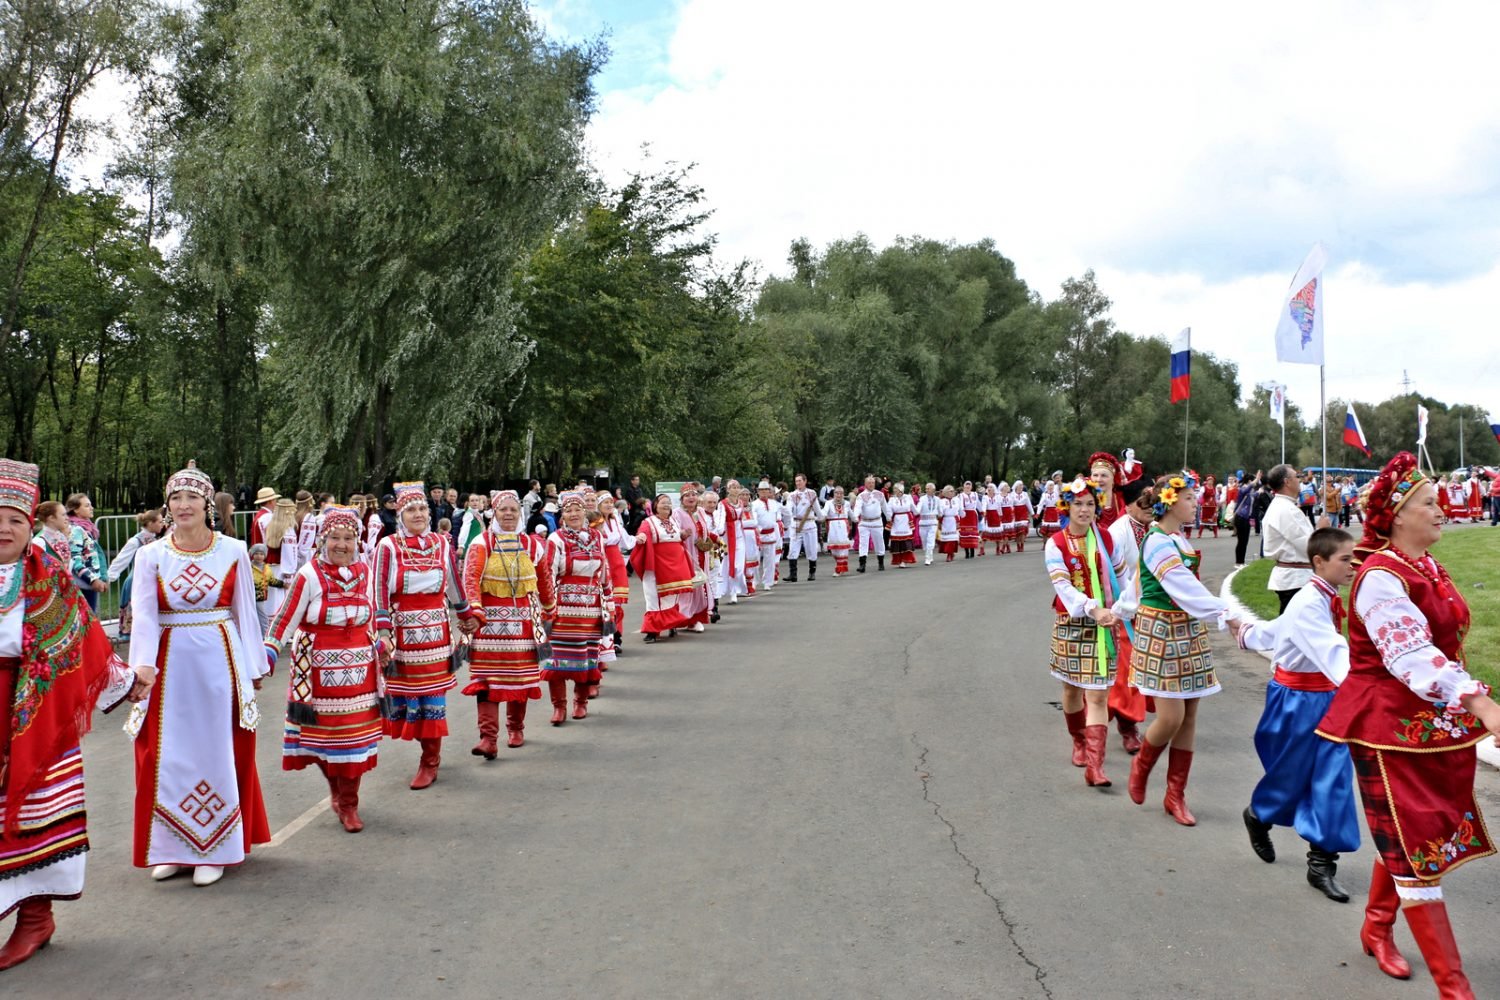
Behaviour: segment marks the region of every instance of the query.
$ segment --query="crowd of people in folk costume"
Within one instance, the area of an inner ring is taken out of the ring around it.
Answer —
[[[1072,761],[1090,787],[1111,787],[1104,766],[1108,720],[1117,717],[1131,761],[1128,798],[1142,805],[1158,758],[1168,756],[1164,811],[1182,826],[1197,824],[1185,801],[1202,699],[1221,691],[1206,627],[1232,630],[1240,647],[1271,652],[1274,669],[1253,741],[1264,770],[1241,817],[1256,856],[1274,863],[1273,827],[1292,826],[1308,843],[1306,881],[1337,903],[1351,898],[1337,880],[1337,859],[1361,842],[1354,795],[1357,786],[1376,851],[1359,942],[1386,975],[1405,980],[1413,971],[1392,937],[1397,914],[1404,915],[1442,999],[1474,998],[1443,900],[1442,880],[1454,867],[1496,851],[1474,795],[1477,746],[1500,733],[1500,710],[1487,685],[1469,673],[1463,639],[1471,617],[1461,592],[1430,552],[1447,519],[1436,484],[1405,451],[1395,456],[1361,492],[1362,535],[1357,539],[1327,518],[1313,525],[1300,513],[1298,474],[1289,466],[1276,466],[1264,477],[1272,498],[1264,514],[1267,551],[1277,561],[1269,585],[1281,599],[1282,614],[1268,623],[1241,620],[1198,579],[1202,554],[1187,537],[1201,512],[1203,486],[1192,471],[1124,481],[1113,455],[1092,456],[1091,473],[1061,487],[1066,524],[1045,545],[1045,562],[1055,590],[1051,674],[1063,684],[1063,714],[1072,742]],[[1149,712],[1155,715],[1142,737],[1134,728]],[[1339,590],[1350,586],[1348,614]]]
[[[1275,665],[1254,745],[1266,770],[1242,816],[1256,855],[1274,862],[1273,826],[1292,825],[1309,843],[1307,880],[1331,899],[1349,900],[1336,878],[1338,856],[1358,848],[1355,775],[1377,851],[1360,942],[1389,976],[1412,974],[1391,937],[1397,911],[1404,912],[1443,997],[1472,997],[1442,901],[1441,879],[1451,868],[1494,851],[1473,795],[1476,744],[1500,731],[1500,708],[1464,667],[1468,606],[1428,549],[1446,521],[1437,486],[1402,452],[1363,493],[1363,538],[1306,523],[1294,505],[1299,477],[1283,465],[1265,477],[1275,495],[1264,517],[1279,571],[1305,569],[1304,586],[1282,591],[1284,614],[1269,623],[1244,623],[1198,579],[1201,557],[1188,532],[1226,500],[1188,471],[1150,480],[1137,461],[1094,454],[1087,475],[1045,485],[1037,511],[1022,483],[908,491],[869,477],[851,498],[841,486],[779,490],[768,481],[658,495],[633,527],[619,498],[583,487],[556,496],[555,530],[527,530],[532,497],[499,490],[468,504],[461,532],[437,531],[423,483],[399,483],[377,511],[325,502],[314,516],[290,525],[275,490],[262,489],[248,544],[219,531],[214,485],[204,471],[186,467],[166,481],[164,532],[132,538],[129,652],[119,657],[47,533],[32,536],[40,502],[36,466],[0,459],[0,727],[5,766],[0,788],[0,914],[18,912],[0,969],[25,961],[53,936],[52,901],[80,895],[87,841],[79,744],[94,709],[131,704],[126,729],[135,741],[134,863],[160,882],[183,873],[209,886],[271,836],[254,760],[258,690],[287,658],[283,769],[319,769],[341,827],[359,833],[359,786],[386,738],[418,742],[417,791],[438,780],[448,703],[464,661],[479,732],[471,754],[494,761],[504,725],[506,746],[522,747],[529,702],[550,697],[552,726],[583,719],[623,646],[629,570],[642,582],[644,643],[707,629],[729,605],[797,579],[802,559],[814,581],[820,551],[833,557],[835,577],[856,572],[935,560],[1021,550],[1033,527],[1044,539],[1044,562],[1055,591],[1050,672],[1063,686],[1063,717],[1087,785],[1104,789],[1108,723],[1113,717],[1131,762],[1128,797],[1142,804],[1158,758],[1167,756],[1164,811],[1181,825],[1197,823],[1186,801],[1201,699],[1221,691],[1205,626],[1231,629],[1242,647],[1272,651]],[[1348,637],[1339,590],[1352,582]],[[280,559],[271,564],[265,539],[280,536]]]

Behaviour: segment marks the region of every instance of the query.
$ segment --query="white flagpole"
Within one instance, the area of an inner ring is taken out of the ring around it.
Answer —
[[[1327,460],[1327,430],[1326,407],[1325,366],[1320,364],[1320,411],[1322,415],[1322,471],[1323,481],[1325,484],[1328,473]]]
[[[1286,393],[1285,386],[1281,386],[1279,390],[1281,394],[1280,431],[1281,429],[1281,464],[1285,464],[1285,454],[1286,450],[1285,435],[1285,421]]]
[[[1464,455],[1464,418],[1461,413],[1459,416],[1459,439],[1460,456],[1459,468],[1465,468]]]
[[[1188,467],[1188,442],[1190,419],[1191,394],[1186,398],[1184,433],[1184,461],[1182,467],[1185,471]]]

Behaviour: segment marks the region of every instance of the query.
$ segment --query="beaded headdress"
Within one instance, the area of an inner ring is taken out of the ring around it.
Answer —
[[[39,466],[8,459],[0,459],[0,506],[13,508],[24,513],[29,517],[34,517],[36,507],[39,500]]]
[[[418,481],[396,483],[393,487],[397,514],[403,512],[408,507],[419,503],[425,505],[427,501],[426,490],[423,482]]]
[[[1373,531],[1383,537],[1388,536],[1398,511],[1422,483],[1429,481],[1412,453],[1404,451],[1397,454],[1387,463],[1373,482],[1364,498],[1366,533]]]
[[[508,499],[514,502],[519,506],[520,500],[518,493],[513,490],[499,490],[490,492],[490,508],[497,511],[502,500]]]
[[[559,510],[565,509],[570,505],[575,505],[584,506],[584,495],[581,491],[571,490],[560,493],[558,500],[558,506]]]
[[[215,492],[211,478],[197,468],[185,468],[171,475],[166,482],[165,495],[169,500],[174,493],[187,492],[198,495],[206,501],[211,502]]]
[[[346,529],[353,532],[357,539],[362,531],[361,514],[353,508],[345,506],[329,506],[324,509],[318,529],[318,538],[324,538],[335,529]]]

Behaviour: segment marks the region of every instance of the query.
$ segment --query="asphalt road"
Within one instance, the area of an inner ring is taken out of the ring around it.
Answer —
[[[259,762],[273,829],[283,830],[312,810],[310,821],[208,889],[181,878],[158,885],[129,864],[130,743],[110,716],[85,743],[93,848],[84,899],[57,905],[59,928],[52,947],[0,979],[5,998],[135,997],[1098,998],[1430,997],[1434,991],[1404,925],[1397,935],[1418,976],[1405,984],[1382,976],[1356,943],[1372,853],[1368,845],[1342,863],[1353,903],[1333,904],[1304,884],[1303,845],[1290,830],[1275,834],[1281,861],[1267,866],[1251,855],[1239,816],[1258,774],[1251,741],[1267,677],[1266,662],[1214,640],[1224,691],[1204,705],[1189,799],[1200,825],[1182,829],[1161,811],[1165,766],[1159,767],[1146,805],[1136,808],[1123,791],[1129,762],[1111,737],[1109,791],[1089,789],[1075,768],[1046,663],[1050,614],[1039,544],[1024,554],[866,575],[789,584],[732,609],[711,632],[646,647],[633,640],[587,720],[550,728],[543,703],[533,703],[527,745],[489,764],[469,755],[475,710],[466,699],[449,702],[454,730],[436,786],[410,792],[416,746],[387,744],[361,795],[366,831],[351,837],[319,803],[327,790],[315,772],[282,773],[277,725],[284,692],[266,685]],[[1500,996],[1500,950],[1492,946],[1500,865],[1494,858],[1463,867],[1448,883],[1451,912],[1478,995]],[[1206,541],[1206,579],[1216,586],[1232,559],[1232,540]],[[1480,795],[1490,817],[1500,820],[1500,776],[1485,770]]]

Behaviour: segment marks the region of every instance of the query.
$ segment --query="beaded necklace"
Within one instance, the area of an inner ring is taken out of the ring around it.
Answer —
[[[4,578],[4,583],[0,585],[0,615],[8,614],[17,607],[21,599],[22,582],[24,574],[21,567],[22,563],[18,562],[7,566],[0,567],[0,578]]]

